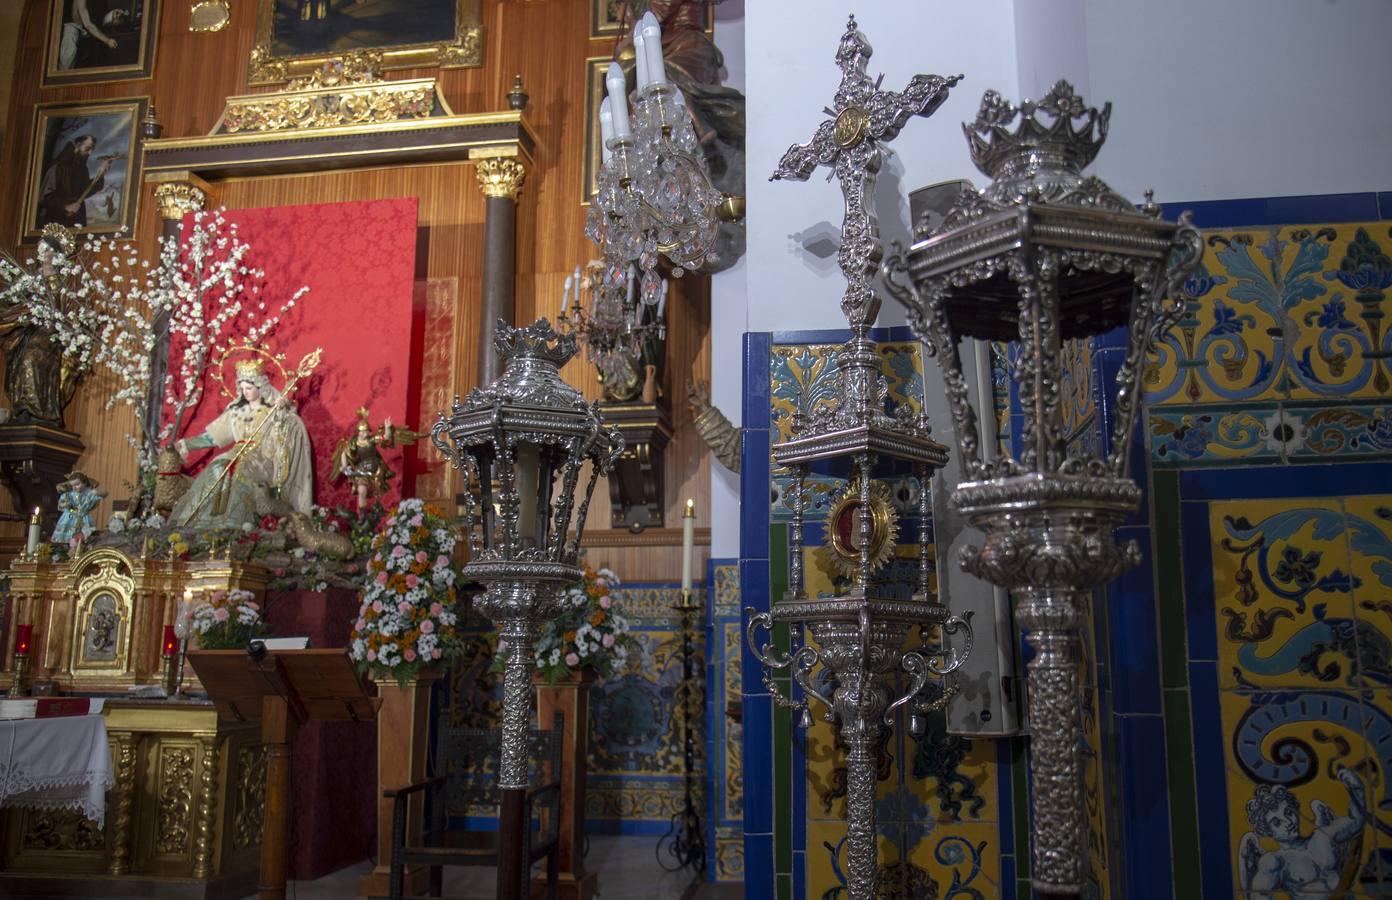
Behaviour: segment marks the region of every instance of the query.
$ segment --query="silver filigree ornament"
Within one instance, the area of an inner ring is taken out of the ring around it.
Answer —
[[[932,599],[930,493],[919,493],[919,566],[912,600],[893,599],[872,577],[879,561],[872,557],[874,468],[881,459],[907,461],[923,485],[947,460],[947,448],[933,439],[927,417],[905,405],[887,412],[887,387],[875,343],[867,338],[880,306],[871,284],[881,258],[876,221],[867,204],[886,146],[911,117],[932,115],[959,77],[916,75],[902,93],[883,91],[865,73],[871,49],[852,17],[835,56],[843,75],[829,119],[820,125],[811,143],[789,148],[773,177],[806,180],[818,166],[831,166],[842,187],[846,210],[838,259],[848,284],[841,303],[853,335],[836,356],[840,386],[835,403],[809,411],[800,401],[789,439],[774,446],[775,461],[792,471],[789,591],[763,614],[750,609],[746,640],[763,667],[763,681],[777,705],[796,713],[803,728],[811,725],[811,700],[822,704],[847,747],[847,892],[851,900],[870,900],[878,895],[875,795],[877,743],[902,708],[908,708],[911,733],[922,735],[928,714],[942,710],[958,688],[945,677],[960,667],[973,645],[970,624]],[[861,493],[854,508],[859,560],[853,563],[852,587],[838,597],[807,599],[803,579],[803,528],[808,496],[807,478],[814,463],[847,458]],[[781,623],[790,626],[793,644],[787,651],[757,637]],[[961,653],[951,652],[933,639],[936,633],[965,633]],[[771,673],[789,671],[800,692],[788,697],[777,687]],[[829,691],[812,674],[821,665]],[[923,643],[909,646],[915,630]]]
[[[1079,636],[1092,590],[1125,572],[1140,559],[1136,543],[1117,544],[1113,530],[1139,507],[1140,491],[1127,474],[1145,355],[1155,340],[1176,322],[1182,310],[1180,287],[1202,258],[1202,240],[1186,215],[1167,223],[1150,199],[1138,210],[1098,178],[1081,174],[1104,143],[1111,107],[1090,108],[1061,80],[1039,101],[1012,105],[993,92],[985,94],[977,120],[964,126],[974,162],[993,182],[982,191],[965,190],[940,227],[885,261],[885,285],[908,310],[910,322],[943,372],[964,478],[950,500],[985,536],[984,546],[963,548],[960,564],[974,575],[1012,591],[1018,623],[1037,652],[1028,666],[1031,784],[1032,878],[1040,893],[1071,894],[1081,891],[1087,864],[1080,730]],[[1113,390],[1115,417],[1109,439],[1096,451],[1071,443],[1062,394],[1066,342],[1086,339],[1124,325],[1130,330]],[[970,405],[959,345],[967,337],[1015,344],[1012,376],[1019,386],[1024,420],[1017,454],[1004,447],[995,462],[984,461],[976,413]]]
[[[588,509],[598,477],[608,473],[624,448],[621,434],[604,423],[597,408],[561,378],[559,369],[577,352],[574,337],[557,334],[545,318],[522,329],[498,322],[495,344],[505,365],[502,375],[486,387],[474,389],[463,402],[457,397],[448,416],[442,411],[430,434],[435,447],[464,471],[468,484],[462,522],[472,556],[461,574],[486,586],[475,607],[498,626],[500,637],[507,642],[498,784],[505,789],[525,789],[528,785],[526,742],[530,715],[532,648],[540,623],[554,612],[561,591],[583,577],[576,561]],[[591,468],[577,509],[577,487],[587,462]]]

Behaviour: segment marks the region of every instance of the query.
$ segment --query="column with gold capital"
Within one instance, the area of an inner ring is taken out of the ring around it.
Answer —
[[[500,362],[493,339],[498,319],[513,325],[515,309],[516,216],[517,204],[526,176],[526,168],[520,160],[512,157],[493,157],[479,160],[475,167],[481,190],[485,197],[485,243],[483,264],[480,345],[477,384],[482,385],[492,382],[501,372]]]
[[[161,219],[161,241],[177,241],[180,237],[183,218],[188,213],[205,209],[211,193],[209,185],[191,172],[160,172],[147,175],[146,181],[155,184],[155,196]],[[163,408],[163,387],[168,368],[169,346],[167,339],[156,345],[152,352],[150,389],[147,399],[147,420],[159,426]],[[162,332],[164,321],[156,324]]]

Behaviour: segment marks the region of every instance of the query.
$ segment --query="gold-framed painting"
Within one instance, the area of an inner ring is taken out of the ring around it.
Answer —
[[[586,94],[585,109],[585,149],[583,161],[581,205],[589,205],[597,190],[597,176],[602,165],[601,133],[598,120],[599,108],[606,93],[605,76],[611,57],[587,57],[585,73]]]
[[[257,34],[249,69],[249,84],[276,83],[303,76],[347,55],[369,55],[383,70],[426,67],[452,68],[482,66],[483,56],[480,0],[258,0]]]
[[[42,86],[49,87],[73,84],[146,79],[151,78],[159,26],[159,0],[50,0],[44,72]]]
[[[46,224],[58,223],[80,234],[131,233],[135,225],[140,191],[140,125],[148,105],[148,96],[82,104],[46,102],[35,107],[26,184],[26,193],[19,237],[21,241],[37,240]]]
[[[590,0],[590,39],[612,38],[620,36],[623,32],[630,31],[636,18],[627,8],[627,0]],[[705,2],[706,30],[708,34],[713,35],[714,21],[714,3]]]

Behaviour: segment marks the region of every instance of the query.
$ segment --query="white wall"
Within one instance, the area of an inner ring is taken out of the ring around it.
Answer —
[[[1392,118],[1387,115],[1387,91],[1392,82],[1392,2],[1379,0],[1086,0],[1086,41],[1091,88],[1088,102],[1114,102],[1109,138],[1094,168],[1097,174],[1126,196],[1139,202],[1146,187],[1155,187],[1158,200],[1201,200],[1386,190],[1392,186]]]

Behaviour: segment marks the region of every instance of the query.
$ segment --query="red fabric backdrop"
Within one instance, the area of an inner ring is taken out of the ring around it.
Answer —
[[[350,484],[330,481],[332,454],[339,440],[356,427],[358,407],[369,407],[374,427],[389,415],[396,424],[419,430],[420,423],[408,420],[408,412],[419,408],[420,355],[411,351],[420,346],[423,317],[412,308],[417,242],[417,198],[395,199],[225,211],[225,219],[237,225],[240,238],[252,247],[246,264],[266,272],[260,292],[270,313],[303,284],[310,289],[266,340],[274,352],[283,353],[289,370],[316,347],[323,347],[323,360],[313,376],[294,393],[293,402],[307,428],[314,449],[316,502],[323,506],[352,505]],[[179,437],[197,436],[229,403],[209,374],[203,398]],[[387,462],[399,473],[383,503],[395,503],[404,488],[412,493],[411,474],[415,468],[416,448],[386,451]],[[172,346],[169,371],[177,373],[182,348]],[[214,454],[208,453],[194,458],[188,471],[194,472]],[[230,387],[233,381],[231,360],[225,377]],[[284,388],[278,373],[271,372],[276,387]]]

